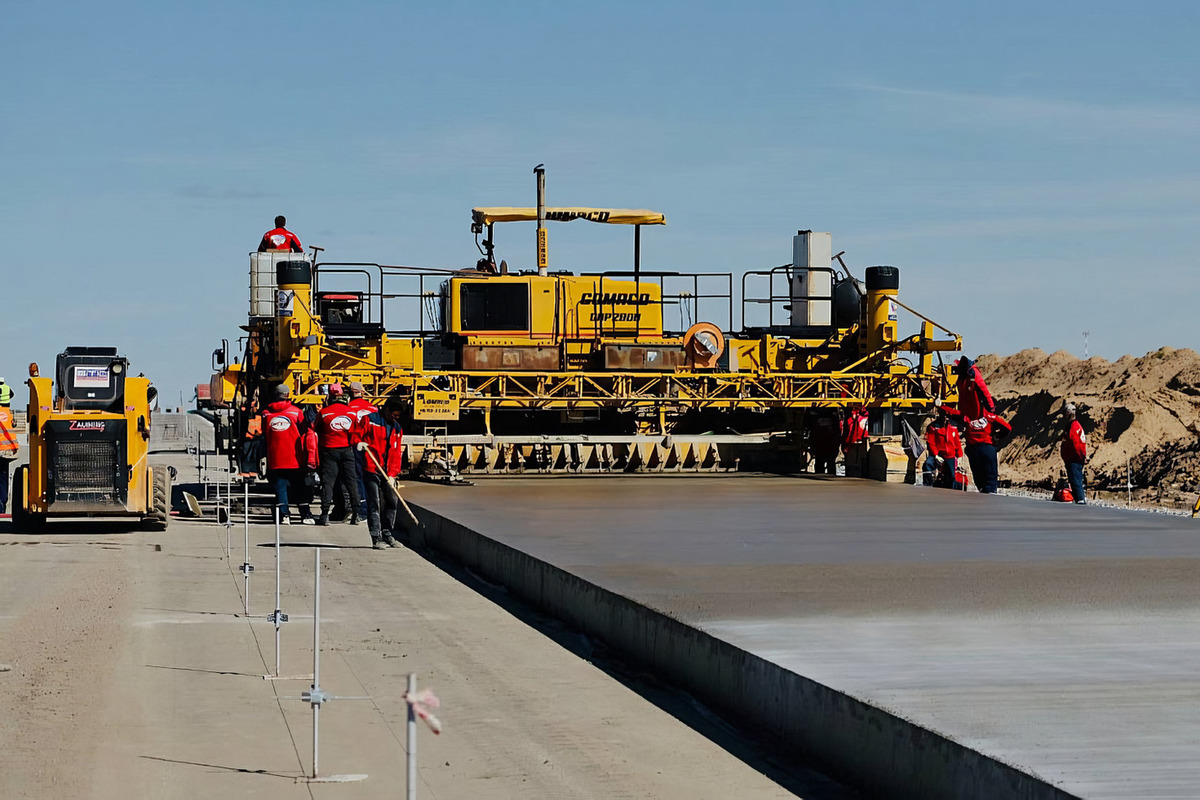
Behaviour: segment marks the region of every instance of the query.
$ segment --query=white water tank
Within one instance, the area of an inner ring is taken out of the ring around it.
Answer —
[[[793,240],[793,252],[790,300],[791,306],[791,324],[795,326],[832,326],[832,237],[828,232],[799,231]]]
[[[277,313],[276,266],[281,261],[308,261],[303,254],[285,251],[268,251],[250,253],[250,317],[275,317]]]

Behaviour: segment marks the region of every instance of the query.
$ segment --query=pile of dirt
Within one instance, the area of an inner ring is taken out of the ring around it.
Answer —
[[[1164,347],[1139,358],[1125,356],[1113,362],[1097,357],[1083,360],[1061,350],[1048,355],[1040,349],[1028,349],[1007,357],[986,354],[978,359],[979,367],[997,402],[997,411],[1013,425],[1013,435],[1000,451],[1001,478],[1011,480],[1014,486],[1049,489],[1057,482],[1062,466],[1058,448],[1068,424],[1064,409],[1066,402],[1075,402],[1089,445],[1088,481],[1092,488],[1125,494],[1128,479],[1136,488],[1134,494],[1144,500],[1176,505],[1193,502],[1200,489],[1200,355],[1193,350]]]

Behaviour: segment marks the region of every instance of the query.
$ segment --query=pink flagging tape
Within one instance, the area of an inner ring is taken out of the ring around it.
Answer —
[[[440,702],[429,688],[419,690],[416,694],[404,693],[404,699],[413,709],[417,717],[426,723],[430,730],[436,735],[441,733],[441,724],[438,718],[429,710],[440,706]]]

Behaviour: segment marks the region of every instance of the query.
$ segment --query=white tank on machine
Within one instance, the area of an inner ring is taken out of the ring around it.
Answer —
[[[795,326],[832,326],[832,238],[829,232],[798,231],[793,240],[793,251],[790,300],[791,308],[791,324]]]
[[[250,317],[276,317],[278,299],[276,281],[276,264],[286,261],[308,261],[302,253],[283,251],[251,252],[250,257]]]

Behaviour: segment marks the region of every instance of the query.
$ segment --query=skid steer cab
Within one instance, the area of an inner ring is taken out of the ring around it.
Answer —
[[[157,392],[145,377],[128,377],[128,361],[112,347],[69,347],[57,356],[54,380],[38,376],[37,365],[30,366],[28,419],[29,461],[14,472],[12,497],[14,533],[40,529],[49,519],[87,517],[137,517],[146,529],[165,530],[169,522],[170,478],[167,468],[148,465],[151,408]]]

